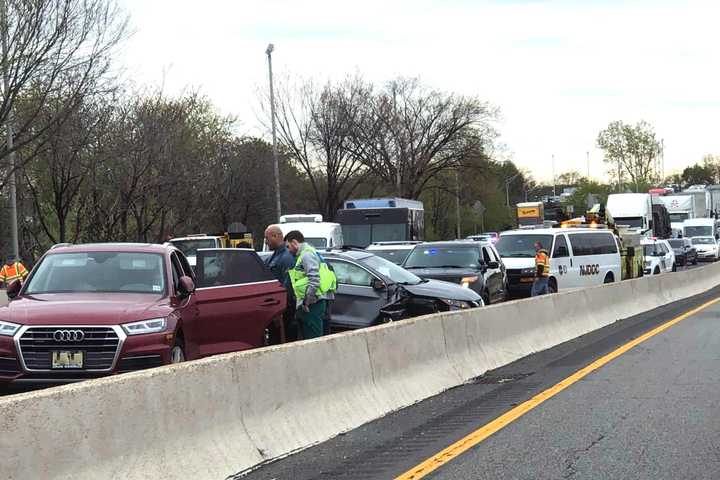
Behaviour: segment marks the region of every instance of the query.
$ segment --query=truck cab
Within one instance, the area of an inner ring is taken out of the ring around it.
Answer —
[[[608,196],[606,207],[607,214],[611,217],[614,224],[620,226],[625,226],[631,229],[636,230],[648,236],[652,235],[653,221],[653,214],[652,203],[650,194],[644,193],[626,193],[622,194],[612,194]]]
[[[228,247],[226,238],[222,236],[215,236],[204,234],[193,234],[185,237],[173,238],[168,243],[177,248],[183,253],[192,267],[196,267],[197,250],[202,249],[224,248]]]

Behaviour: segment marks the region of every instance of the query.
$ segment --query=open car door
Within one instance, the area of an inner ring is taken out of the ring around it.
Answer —
[[[202,249],[197,251],[195,301],[198,311],[197,319],[194,323],[192,335],[199,357],[259,347],[265,345],[265,330],[275,318],[281,317],[286,305],[286,293],[284,288],[272,275],[255,251],[247,249]]]

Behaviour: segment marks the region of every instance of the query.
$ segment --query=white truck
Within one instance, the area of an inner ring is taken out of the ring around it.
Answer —
[[[606,214],[611,218],[613,223],[619,226],[623,225],[628,227],[629,229],[636,230],[648,236],[652,235],[652,222],[653,216],[651,195],[647,193],[625,193],[621,194],[613,194],[609,195],[606,205]]]
[[[674,195],[670,196],[662,196],[656,197],[656,200],[661,202],[666,208],[670,216],[672,231],[673,229],[673,237],[677,237],[682,234],[683,226],[683,222],[688,219],[696,218],[698,216],[695,211],[694,197],[690,195]]]
[[[687,195],[693,197],[693,206],[694,218],[699,218],[708,217],[708,193],[704,186],[693,186],[681,192],[681,195]]]
[[[335,248],[343,246],[343,237],[341,225],[337,223],[323,221],[323,216],[319,214],[295,214],[291,215],[282,215],[278,225],[285,236],[291,231],[296,230],[301,232],[305,238],[305,241],[317,249],[324,249]],[[264,243],[263,251],[269,251],[268,245]]]

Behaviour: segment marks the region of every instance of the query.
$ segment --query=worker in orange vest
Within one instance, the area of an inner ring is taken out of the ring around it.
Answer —
[[[17,261],[15,255],[10,255],[5,263],[0,270],[0,283],[4,283],[6,287],[12,282],[18,279],[23,280],[28,276],[28,272],[24,265],[21,262]]]
[[[534,246],[536,251],[535,261],[536,271],[536,276],[533,285],[532,284],[531,296],[536,296],[546,294],[548,293],[548,284],[550,273],[550,260],[548,252],[544,248],[540,241],[536,241]]]

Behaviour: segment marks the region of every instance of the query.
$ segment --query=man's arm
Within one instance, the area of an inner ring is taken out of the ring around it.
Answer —
[[[308,283],[305,298],[307,304],[312,304],[317,300],[316,293],[320,285],[320,278],[319,274],[320,260],[316,254],[309,252],[302,255],[302,264],[306,275],[308,279]]]

